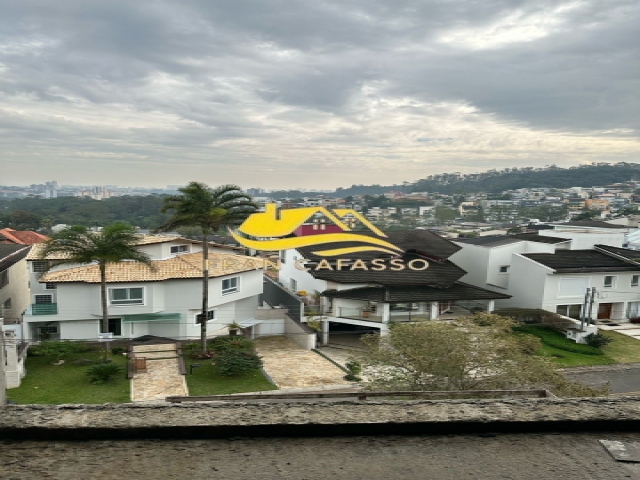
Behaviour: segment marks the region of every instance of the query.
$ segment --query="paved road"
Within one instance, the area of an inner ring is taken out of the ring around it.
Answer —
[[[0,477],[4,480],[65,480],[69,479],[114,480],[198,480],[202,479],[319,480],[335,479],[356,480],[384,480],[407,479],[434,480],[482,480],[505,479],[530,480],[615,480],[640,478],[640,464],[616,462],[599,443],[599,439],[640,442],[640,433],[599,433],[595,434],[539,434],[467,435],[351,437],[313,438],[248,438],[205,440],[155,440],[59,442],[0,442]]]
[[[572,371],[567,376],[572,379],[577,380],[589,385],[601,385],[609,381],[611,388],[611,393],[617,393],[640,392],[640,367],[632,368],[621,370],[616,366],[612,366],[611,369],[593,370],[587,370],[580,372]]]

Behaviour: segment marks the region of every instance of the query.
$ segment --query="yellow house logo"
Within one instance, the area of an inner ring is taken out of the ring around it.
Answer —
[[[295,209],[287,209],[278,211],[275,204],[267,204],[264,212],[252,214],[240,225],[237,233],[230,229],[230,233],[239,244],[248,248],[263,251],[287,250],[302,247],[316,246],[319,248],[312,253],[321,256],[334,256],[359,252],[376,251],[397,255],[403,253],[402,249],[385,240],[387,236],[360,214],[352,209],[329,209],[322,207],[311,207]],[[291,236],[294,232],[314,218],[321,217],[323,221],[330,221],[333,231],[328,233],[315,233],[311,235]],[[353,227],[359,222],[375,235],[367,235],[353,231]],[[345,242],[354,243],[353,246],[336,246]]]

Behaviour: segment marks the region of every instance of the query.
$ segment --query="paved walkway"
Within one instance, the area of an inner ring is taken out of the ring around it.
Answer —
[[[188,392],[184,376],[180,374],[176,349],[176,344],[163,344],[159,345],[140,345],[133,348],[134,354],[139,357],[146,357],[147,372],[136,373],[131,380],[131,398],[134,402],[158,400],[163,400],[168,396],[187,396]]]
[[[616,326],[603,324],[598,324],[597,327],[602,330],[609,331],[614,331],[621,334],[628,336],[635,339],[640,340],[640,324],[622,323]],[[640,343],[639,346],[640,349]]]
[[[315,352],[303,349],[287,339],[283,336],[262,337],[256,341],[257,351],[264,363],[264,369],[279,388],[290,388],[311,387],[327,385],[351,385],[343,378],[346,373]]]

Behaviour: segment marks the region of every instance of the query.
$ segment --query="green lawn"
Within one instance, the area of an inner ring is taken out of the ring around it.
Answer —
[[[625,335],[612,331],[599,330],[600,333],[614,340],[612,342],[602,348],[603,352],[609,357],[615,360],[616,363],[623,363],[640,362],[640,341]]]
[[[277,390],[277,387],[270,383],[259,369],[254,372],[246,375],[234,377],[224,377],[217,375],[212,365],[204,361],[200,361],[201,367],[193,369],[193,375],[185,375],[190,396],[211,395],[242,393],[272,390]]]
[[[102,350],[69,355],[62,365],[52,365],[56,358],[48,357],[27,357],[26,362],[27,375],[23,379],[20,387],[7,390],[7,398],[19,404],[53,404],[76,403],[95,404],[111,402],[116,403],[130,402],[130,383],[124,372],[107,383],[100,385],[91,384],[85,373],[89,367],[73,365],[73,361],[79,359],[101,360]],[[122,355],[115,355],[111,357],[113,362],[123,365],[126,373],[126,358]]]
[[[543,344],[541,348],[535,353],[538,355],[548,357],[560,367],[574,367],[611,364],[618,363],[612,358],[607,355],[587,355],[566,351]]]

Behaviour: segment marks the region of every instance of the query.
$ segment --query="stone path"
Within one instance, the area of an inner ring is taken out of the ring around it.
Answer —
[[[622,323],[619,325],[615,326],[603,324],[598,324],[597,327],[602,330],[610,331],[614,331],[621,334],[628,336],[635,339],[640,340],[640,324]]]
[[[134,354],[139,357],[147,357],[147,371],[135,374],[131,381],[131,399],[135,402],[161,400],[168,396],[187,396],[188,392],[184,376],[180,374],[176,349],[176,344],[163,344],[161,345],[140,345],[133,348]]]
[[[345,372],[321,356],[312,351],[306,350],[289,341],[283,336],[262,337],[256,341],[258,354],[262,357],[264,364],[264,369],[279,388],[289,388],[310,387],[328,385],[351,385],[343,379]]]

